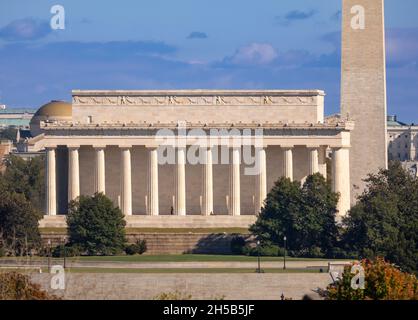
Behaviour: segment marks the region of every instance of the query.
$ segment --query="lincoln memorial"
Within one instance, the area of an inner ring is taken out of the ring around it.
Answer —
[[[331,165],[333,191],[339,192],[338,217],[344,216],[350,207],[350,133],[354,128],[354,122],[339,117],[324,119],[324,92],[319,90],[301,91],[264,90],[260,91],[180,90],[176,91],[87,91],[73,90],[71,103],[53,101],[41,107],[31,121],[32,138],[29,142],[31,149],[46,151],[47,200],[45,216],[40,226],[64,226],[69,202],[81,195],[91,195],[98,191],[105,194],[123,211],[129,227],[248,227],[259,213],[267,194],[281,176],[301,182],[310,174],[317,173],[327,176],[327,163]]]

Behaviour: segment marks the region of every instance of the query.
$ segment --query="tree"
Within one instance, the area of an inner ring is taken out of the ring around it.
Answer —
[[[14,142],[12,143],[16,143],[17,134],[18,128],[8,127],[0,131],[0,139],[6,139],[12,141]]]
[[[124,228],[126,223],[123,215],[120,209],[114,206],[112,201],[104,195],[99,192],[92,196],[81,196],[76,200],[70,202],[67,220],[70,244],[78,246],[81,250],[90,255],[111,255],[119,253],[124,250],[126,241]]]
[[[35,209],[32,205],[23,195],[8,191],[3,184],[0,183],[0,238],[3,242],[3,246],[9,251],[15,254],[24,254],[26,250],[38,247],[40,243],[40,236],[38,228],[38,222],[42,215],[39,211]]]
[[[7,189],[14,192],[23,194],[27,200],[31,201],[34,207],[41,211],[44,209],[45,189],[45,173],[44,156],[37,157],[26,160],[10,154],[5,161],[6,169],[1,178]]]
[[[343,243],[346,249],[356,251],[360,257],[371,258],[382,256],[401,267],[404,271],[417,273],[418,269],[418,179],[414,177],[404,170],[399,162],[391,162],[388,170],[381,170],[376,174],[369,175],[366,181],[368,185],[364,193],[359,197],[359,201],[350,211],[348,215],[343,221],[345,231],[343,235]]]
[[[324,177],[320,174],[315,174],[308,177],[302,188],[302,196],[303,200],[301,212],[301,216],[306,229],[301,230],[304,241],[301,246],[307,248],[312,244],[316,244],[328,256],[332,256],[337,243],[338,233],[339,231],[336,222],[337,205],[339,198],[338,194],[334,193]]]
[[[328,286],[327,290],[322,293],[326,299],[333,300],[418,300],[418,281],[414,275],[402,272],[394,266],[381,258],[373,260],[364,260],[359,263],[364,271],[364,289],[359,288],[355,290],[352,286],[352,282],[355,282],[354,276],[351,272],[352,265],[346,266],[341,278],[334,283]]]
[[[316,174],[308,177],[302,188],[298,182],[293,182],[286,178],[280,178],[268,195],[263,208],[255,224],[249,230],[265,243],[283,246],[283,236],[287,237],[287,247],[296,254],[305,256],[314,255],[331,255],[333,251],[337,238],[338,230],[335,223],[336,208],[338,200],[338,194],[332,192],[324,177],[320,174]]]

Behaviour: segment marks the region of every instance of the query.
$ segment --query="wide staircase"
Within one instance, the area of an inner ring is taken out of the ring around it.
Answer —
[[[230,245],[232,238],[236,235],[225,233],[194,233],[190,232],[178,233],[152,233],[149,232],[145,233],[127,233],[126,235],[129,243],[133,243],[140,239],[145,239],[147,243],[147,254],[181,254],[185,253],[216,254],[227,254],[231,253]],[[45,246],[47,246],[49,241],[51,247],[61,245],[66,242],[67,236],[65,235],[48,233],[50,234],[42,234],[42,239]]]
[[[145,239],[147,242],[147,254],[172,254],[195,253],[226,254],[231,253],[230,246],[231,240],[233,236],[229,234],[191,233],[141,233],[139,234],[129,234],[127,235],[129,242],[133,242],[139,239]]]

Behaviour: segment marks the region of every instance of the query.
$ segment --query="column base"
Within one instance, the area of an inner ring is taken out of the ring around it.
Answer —
[[[257,217],[253,215],[237,216],[220,215],[214,216],[191,215],[183,216],[168,216],[170,215],[158,216],[132,215],[133,216],[124,217],[127,223],[126,227],[131,228],[165,228],[169,229],[176,228],[246,228],[255,223]]]
[[[230,216],[226,215],[205,216],[199,215],[175,216],[164,215],[162,216],[134,215],[130,216],[125,216],[126,224],[126,228],[165,228],[169,229],[176,228],[247,228],[256,222],[257,216],[253,215]],[[58,215],[56,216],[44,216],[42,220],[39,221],[39,228],[67,228],[66,219],[66,215]]]

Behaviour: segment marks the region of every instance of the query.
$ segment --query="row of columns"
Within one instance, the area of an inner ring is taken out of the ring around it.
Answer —
[[[340,193],[339,211],[345,213],[350,209],[349,158],[349,148],[335,148],[333,152],[333,190]],[[121,173],[120,188],[121,192],[120,207],[124,215],[132,215],[131,147],[121,147]],[[148,189],[146,202],[147,206],[147,215],[159,216],[158,175],[158,152],[156,147],[148,149]],[[228,199],[229,215],[240,216],[240,177],[241,147],[232,148],[232,160],[230,166],[230,191]],[[186,215],[186,178],[185,174],[186,148],[177,148],[176,153],[176,166],[175,201],[174,210],[176,215],[182,216]],[[212,148],[203,148],[205,162],[202,171],[203,184],[202,197],[202,215],[208,216],[213,214],[213,158]],[[56,148],[47,148],[47,215],[57,215],[56,198]],[[267,195],[266,148],[256,148],[256,156],[261,169],[256,177],[255,214],[262,208]],[[68,195],[69,201],[77,198],[80,194],[79,163],[79,147],[69,147],[69,168]],[[105,193],[105,147],[95,147],[94,191]],[[325,151],[318,147],[311,147],[309,151],[309,174],[321,173],[326,177]],[[283,172],[285,177],[293,180],[293,147],[283,147]]]

